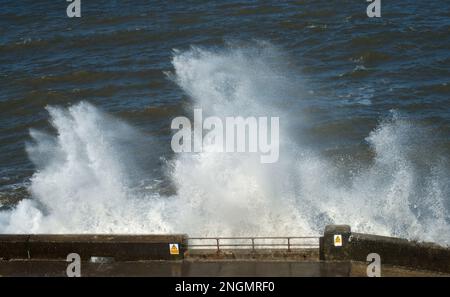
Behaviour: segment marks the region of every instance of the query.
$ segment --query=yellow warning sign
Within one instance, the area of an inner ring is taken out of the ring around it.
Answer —
[[[171,256],[172,255],[179,255],[179,245],[176,243],[171,243],[170,245],[169,243],[169,248]]]
[[[342,235],[338,234],[336,235],[334,235],[334,246],[338,247],[342,246]]]

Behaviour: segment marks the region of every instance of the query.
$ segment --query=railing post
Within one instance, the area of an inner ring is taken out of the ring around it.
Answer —
[[[217,252],[221,251],[220,250],[219,240],[221,239],[217,238],[216,237],[217,247]]]
[[[291,251],[290,246],[290,237],[287,237],[288,251],[289,253]]]
[[[252,250],[255,251],[255,247],[254,238],[251,238],[252,242]]]

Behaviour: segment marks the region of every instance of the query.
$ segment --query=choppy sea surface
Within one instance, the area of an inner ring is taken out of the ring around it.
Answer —
[[[66,15],[67,1],[9,1],[2,1],[0,12],[0,233],[140,233],[186,232],[192,235],[293,235],[320,234],[327,223],[350,224],[354,230],[433,241],[450,244],[450,3],[445,1],[382,1],[382,18],[367,18],[365,1],[85,1],[81,3],[82,17],[69,19]],[[183,115],[191,117],[193,108],[202,108],[205,114],[219,116],[280,116],[280,159],[276,164],[261,164],[253,154],[174,154],[170,148],[172,118]]]

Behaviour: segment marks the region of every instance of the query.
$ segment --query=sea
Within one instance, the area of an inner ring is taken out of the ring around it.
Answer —
[[[118,1],[112,0],[80,1],[80,17],[67,17],[68,1],[1,0],[0,5],[0,233],[186,233],[192,236],[296,236],[321,234],[327,224],[348,224],[356,231],[450,244],[450,1],[381,1],[380,17],[368,17],[366,0],[238,1]],[[182,116],[193,118],[193,109],[201,109],[205,115],[219,117],[278,117],[280,123],[279,160],[265,165],[255,153],[174,152],[170,143],[175,131],[171,127],[172,119]]]

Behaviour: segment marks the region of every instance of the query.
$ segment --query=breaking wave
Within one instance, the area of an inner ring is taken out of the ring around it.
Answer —
[[[27,145],[27,151],[36,168],[29,189],[32,199],[23,199],[12,210],[0,212],[0,233],[152,233],[181,232],[193,235],[291,235],[320,234],[327,223],[350,224],[355,231],[366,232],[439,242],[443,244],[450,244],[449,203],[449,173],[442,156],[428,156],[426,138],[429,132],[394,111],[365,139],[373,154],[370,164],[353,171],[338,166],[315,150],[304,138],[302,128],[307,121],[304,114],[291,111],[292,100],[301,101],[301,93],[297,83],[284,68],[282,54],[271,46],[263,43],[253,47],[233,47],[211,50],[195,48],[185,51],[175,51],[173,58],[174,72],[168,74],[192,99],[192,108],[202,108],[207,115],[226,116],[280,116],[280,158],[276,164],[260,164],[258,156],[251,154],[200,153],[194,154],[178,154],[161,165],[158,140],[102,112],[88,102],[81,102],[67,108],[47,107],[56,135],[33,130],[29,131],[33,141]],[[163,195],[158,190],[157,178],[152,173],[155,166],[163,167],[177,194]]]

